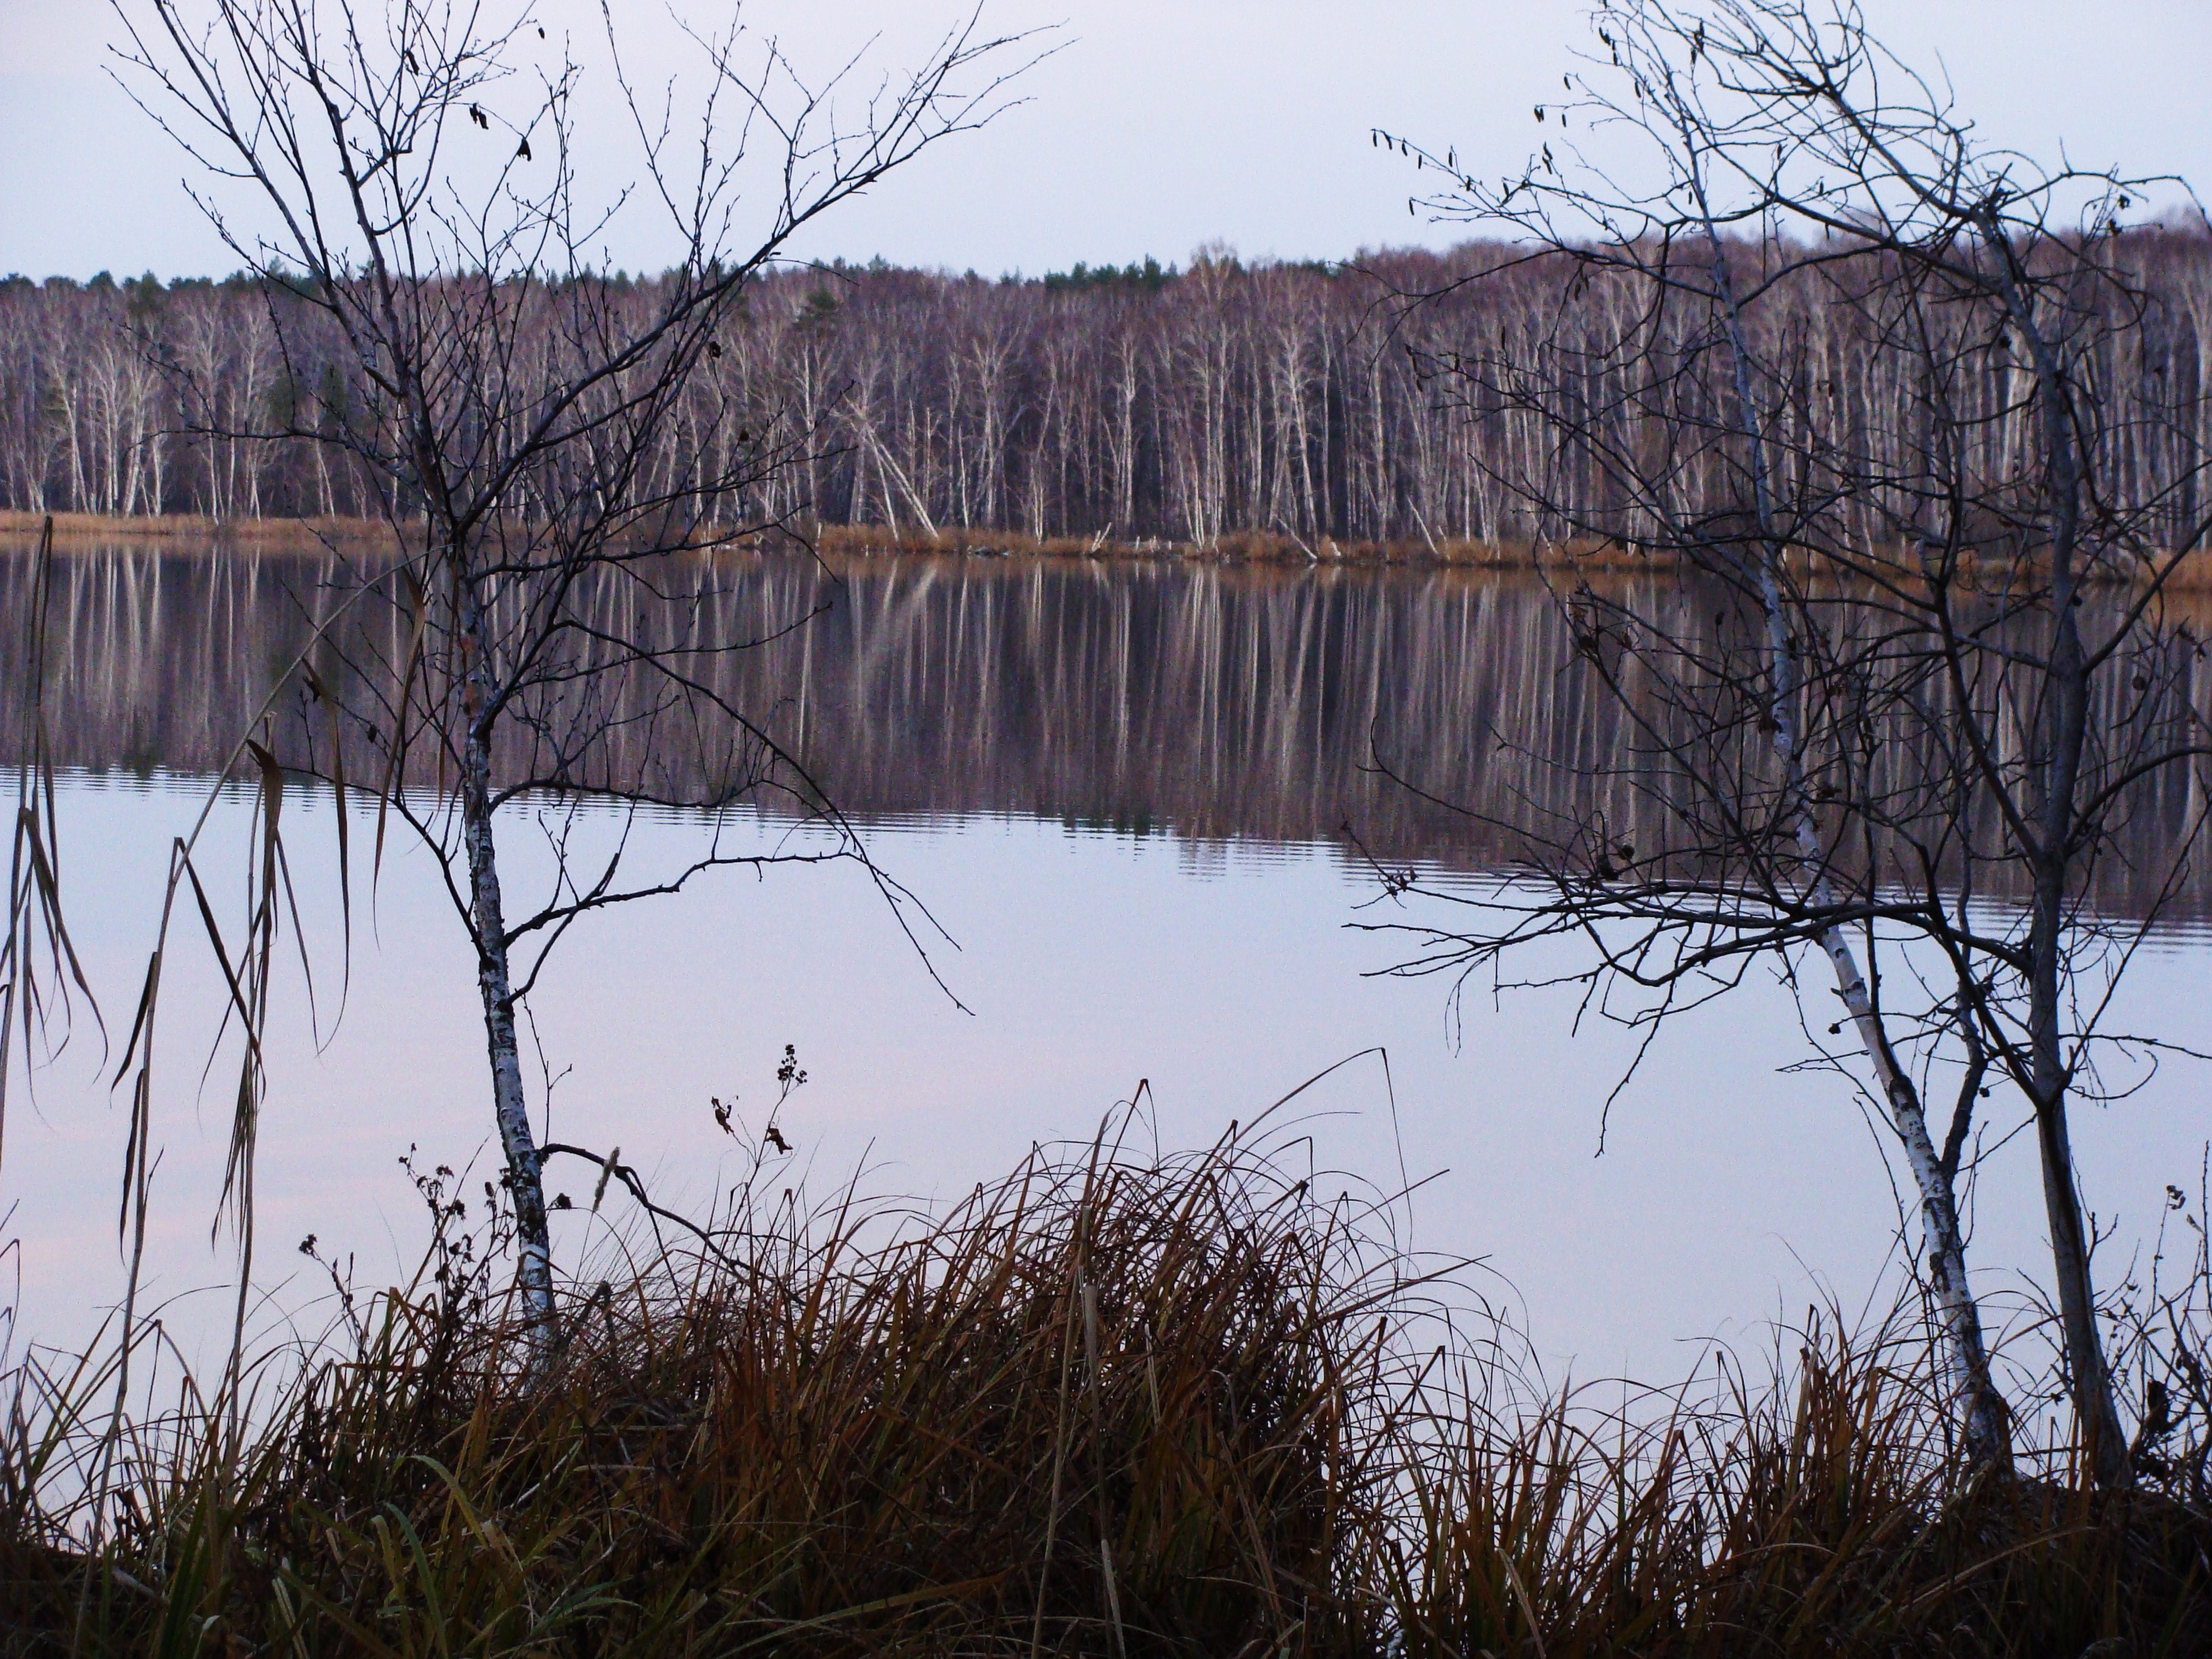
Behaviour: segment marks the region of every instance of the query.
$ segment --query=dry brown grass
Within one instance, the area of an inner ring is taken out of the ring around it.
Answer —
[[[52,514],[56,552],[102,550],[122,545],[173,546],[182,550],[216,549],[238,552],[315,553],[334,545],[389,544],[392,536],[388,526],[372,520],[345,519],[239,519],[219,520],[196,515],[118,517],[84,514]],[[0,512],[0,544],[34,545],[48,515],[19,512]]]
[[[1298,567],[1425,566],[1510,571],[1547,570],[1611,574],[1674,569],[1680,563],[1674,556],[1586,538],[1553,543],[1489,542],[1452,538],[1375,542],[1314,538],[1268,532],[1231,532],[1206,543],[1162,538],[1110,539],[1103,536],[1037,538],[1007,531],[952,527],[933,532],[877,525],[819,525],[739,537],[738,544],[754,547],[811,547],[826,556],[857,558],[903,556],[1083,558],[1109,561],[1180,559]],[[54,515],[57,550],[68,551],[131,544],[212,547],[235,551],[313,552],[332,544],[388,543],[392,532],[380,522],[353,519],[214,520],[197,516],[121,517],[65,514]],[[2212,591],[2212,549],[2186,554],[2167,580],[2170,590],[2185,594]],[[0,512],[0,545],[35,542],[45,517],[21,512]]]
[[[103,1373],[21,1370],[0,1464],[0,1650],[16,1654],[556,1655],[934,1654],[1580,1656],[2195,1654],[2212,1641],[2206,1518],[2170,1497],[2099,1499],[2070,1482],[1965,1481],[1947,1456],[1911,1344],[1814,1332],[1766,1383],[1723,1366],[1706,1385],[1613,1405],[1533,1391],[1483,1329],[1439,1324],[1449,1289],[1423,1279],[1351,1200],[1328,1199],[1234,1137],[1204,1154],[1158,1162],[1101,1151],[1041,1158],[936,1220],[847,1206],[814,1221],[742,1205],[710,1247],[571,1295],[565,1349],[549,1376],[529,1376],[480,1258],[447,1236],[416,1285],[377,1297],[342,1352],[264,1378],[243,1435],[197,1396],[130,1430],[99,1551],[76,1479],[98,1438]]]
[[[1232,532],[1206,544],[1156,538],[1129,540],[1077,537],[1036,538],[1016,532],[953,528],[931,534],[886,526],[826,525],[748,538],[751,544],[811,545],[828,556],[866,556],[903,555],[1211,560],[1298,565],[1440,564],[1519,569],[1549,567],[1630,569],[1652,568],[1649,556],[1592,543],[1545,547],[1451,539],[1437,542],[1340,542],[1326,536],[1310,543],[1292,536],[1267,532]],[[198,516],[122,517],[64,514],[53,515],[58,550],[143,544],[221,547],[235,550],[312,551],[332,541],[351,544],[390,538],[389,528],[376,521],[339,519],[215,520]],[[0,542],[36,540],[43,515],[0,511]]]
[[[1541,567],[1638,569],[1655,567],[1651,556],[1591,542],[1537,546],[1525,543],[1490,543],[1455,538],[1407,541],[1341,541],[1325,536],[1310,540],[1281,532],[1233,532],[1204,543],[1155,538],[1128,540],[1073,537],[1036,538],[1013,532],[953,528],[934,533],[866,525],[822,526],[810,538],[823,553],[853,556],[907,555],[1079,557],[1110,560],[1175,558],[1303,566],[1408,564],[1528,569]]]

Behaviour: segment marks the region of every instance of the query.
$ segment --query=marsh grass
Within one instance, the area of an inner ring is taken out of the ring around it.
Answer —
[[[129,1426],[104,1504],[73,1478],[101,1433],[102,1364],[18,1366],[0,1463],[0,1640],[9,1654],[626,1655],[938,1653],[1521,1655],[2196,1653],[2212,1641],[2203,1515],[2167,1494],[2098,1499],[2058,1465],[2045,1481],[1956,1483],[1916,1346],[1893,1332],[1850,1340],[1816,1321],[1753,1370],[1717,1353],[1692,1382],[1668,1392],[1541,1389],[1500,1324],[1395,1245],[1386,1207],[1297,1177],[1283,1158],[1236,1134],[1205,1152],[1162,1159],[1099,1146],[1036,1155],[1007,1179],[935,1217],[850,1201],[809,1214],[780,1194],[744,1194],[694,1248],[643,1250],[618,1274],[570,1286],[556,1364],[532,1379],[496,1282],[499,1241],[463,1232],[446,1171],[423,1180],[441,1228],[415,1282],[344,1304],[333,1346],[264,1356],[229,1401],[194,1393]]]
[[[1018,531],[955,526],[930,529],[868,523],[845,525],[803,520],[769,532],[736,533],[728,546],[746,552],[795,552],[831,559],[910,557],[1078,558],[1111,562],[1172,560],[1307,568],[1401,566],[1491,572],[1504,575],[1530,572],[1598,581],[1680,570],[1682,562],[1672,553],[1578,537],[1539,543],[1526,539],[1487,541],[1450,537],[1389,540],[1304,538],[1275,531],[1227,531],[1204,543],[1159,538],[1116,538],[1108,535],[1035,537]],[[391,528],[378,521],[338,518],[214,520],[188,515],[120,517],[84,514],[40,514],[0,510],[0,552],[33,546],[50,520],[58,552],[106,551],[119,546],[268,556],[323,554],[334,548],[381,551],[393,545]],[[2212,588],[2212,550],[2196,549],[2181,556],[2160,585],[2163,592],[2193,602]],[[1987,566],[1992,581],[2009,566]],[[1977,560],[1968,552],[1964,568],[1974,571]]]
[[[803,519],[783,529],[740,535],[733,544],[757,550],[811,548],[828,556],[937,556],[1096,557],[1108,560],[1171,558],[1288,564],[1455,564],[1513,569],[1541,567],[1638,569],[1650,568],[1649,556],[1592,544],[1539,548],[1530,542],[1486,542],[1457,538],[1380,541],[1322,537],[1312,542],[1279,532],[1229,531],[1205,543],[1160,538],[1114,538],[1109,535],[1034,537],[1018,531],[955,526],[930,530],[874,524],[836,524]],[[381,521],[340,518],[214,519],[181,514],[129,516],[0,511],[0,546],[30,542],[52,521],[58,547],[64,552],[135,545],[222,550],[234,554],[317,553],[331,546],[384,549],[392,545],[392,531]]]

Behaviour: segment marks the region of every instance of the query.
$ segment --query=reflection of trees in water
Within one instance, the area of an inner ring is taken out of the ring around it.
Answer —
[[[1338,841],[1347,823],[1376,857],[1493,868],[1513,856],[1512,824],[1602,814],[1610,832],[1658,847],[1660,815],[1620,772],[1628,739],[1617,704],[1591,694],[1558,605],[1533,578],[1438,568],[1286,569],[1184,562],[912,558],[840,562],[828,570],[799,556],[726,556],[671,574],[763,644],[696,667],[802,759],[843,809],[860,817],[1008,812],[1213,839]],[[343,567],[323,556],[124,550],[64,556],[55,579],[49,697],[56,763],[68,767],[204,772],[222,763],[270,685],[343,587]],[[727,746],[644,720],[611,732],[593,781],[640,781],[672,799],[702,793],[701,757]],[[2140,795],[2128,824],[2136,858],[2106,863],[2104,902],[2125,911],[2149,901],[2132,885],[2203,806],[2201,781],[2179,775]],[[0,557],[0,637],[23,638],[30,560]],[[2191,871],[2174,911],[2194,917],[2212,912],[2212,872]],[[362,617],[396,659],[402,617],[371,608]],[[1651,578],[1640,607],[1687,605],[1668,578]],[[356,777],[377,763],[364,743],[347,755]],[[1473,803],[1491,822],[1476,822],[1439,802]],[[1378,756],[1419,792],[1381,775]]]

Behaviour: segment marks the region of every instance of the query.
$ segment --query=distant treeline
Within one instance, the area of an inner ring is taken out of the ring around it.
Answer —
[[[1589,280],[1561,255],[1527,261],[1495,245],[1472,244],[1445,256],[1395,252],[1338,266],[1241,262],[1226,255],[999,280],[872,265],[783,271],[763,280],[692,390],[693,419],[670,426],[665,469],[707,468],[736,445],[790,442],[801,459],[728,507],[728,517],[798,515],[933,537],[949,530],[1205,544],[1253,532],[1318,543],[1518,543],[1553,534],[1508,483],[1537,478],[1553,501],[1602,500],[1608,480],[1583,457],[1553,451],[1537,421],[1438,366],[1591,348],[1638,327],[1624,285]],[[0,283],[0,507],[126,515],[380,516],[371,474],[306,433],[364,430],[374,419],[344,345],[295,295],[245,282],[112,280]],[[2101,366],[2100,443],[2112,448],[2116,486],[2170,500],[2176,532],[2201,512],[2193,472],[2212,441],[2212,240],[2179,231],[2131,231],[2112,256],[2138,280],[2148,308]],[[1828,431],[1851,429],[1870,455],[1894,450],[1910,471],[1911,390],[1887,383],[1885,364],[1831,293],[1770,293],[1754,325],[1790,331],[1803,381],[1778,398]],[[1985,465],[2001,469],[2032,452],[2003,342],[1993,342],[1951,393],[1987,412]],[[1725,507],[1735,484],[1721,449],[1686,457],[1684,499]],[[607,286],[615,303],[645,303],[656,279],[616,277]]]

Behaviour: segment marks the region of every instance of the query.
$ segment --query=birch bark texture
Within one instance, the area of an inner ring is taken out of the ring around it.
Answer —
[[[1494,894],[1480,927],[1419,923],[1405,972],[1467,972],[1540,939],[1573,936],[1589,947],[1585,980],[1642,991],[1629,1018],[1648,1025],[1739,982],[1753,961],[1777,963],[1793,985],[1815,955],[1843,1009],[1832,1022],[1799,1000],[1819,1060],[1858,1079],[1893,1130],[1919,1201],[1922,1269],[1970,1463],[2007,1461],[2007,1421],[1966,1267],[1960,1196],[2001,1079],[2035,1129],[2051,1240],[2057,1347],[2085,1461],[2107,1486],[2131,1478],[2119,1404],[2099,1340],[2087,1227],[2069,1142],[2068,1105],[2124,1088],[2128,1050],[2101,1025],[2110,994],[2160,907],[2124,920],[2098,913],[2087,897],[2136,794],[2203,774],[2209,752],[2195,685],[2197,640],[2166,600],[2180,561],[2205,540],[2201,387],[2178,414],[2120,404],[2105,363],[2153,358],[2175,319],[2128,267],[2125,222],[2152,182],[1985,150],[1941,93],[1874,40],[1854,10],[1818,14],[1793,0],[1723,0],[1686,9],[1635,0],[1602,9],[1560,128],[1522,177],[1486,186],[1431,149],[1414,151],[1451,181],[1431,209],[1510,233],[1556,283],[1546,326],[1528,338],[1426,361],[1430,384],[1470,421],[1520,421],[1540,434],[1496,480],[1571,538],[1662,556],[1692,602],[1658,607],[1601,577],[1557,586],[1579,663],[1638,737],[1616,779],[1657,807],[1661,844],[1630,845],[1598,815],[1563,812],[1523,838],[1533,879]],[[1637,141],[1642,190],[1579,162],[1567,132],[1603,125]],[[2185,486],[2142,489],[2123,456],[2179,456]],[[1926,1091],[1946,1077],[1957,1089],[1940,1149],[1928,1121]],[[2202,821],[2161,857],[2169,888],[2201,843]]]

